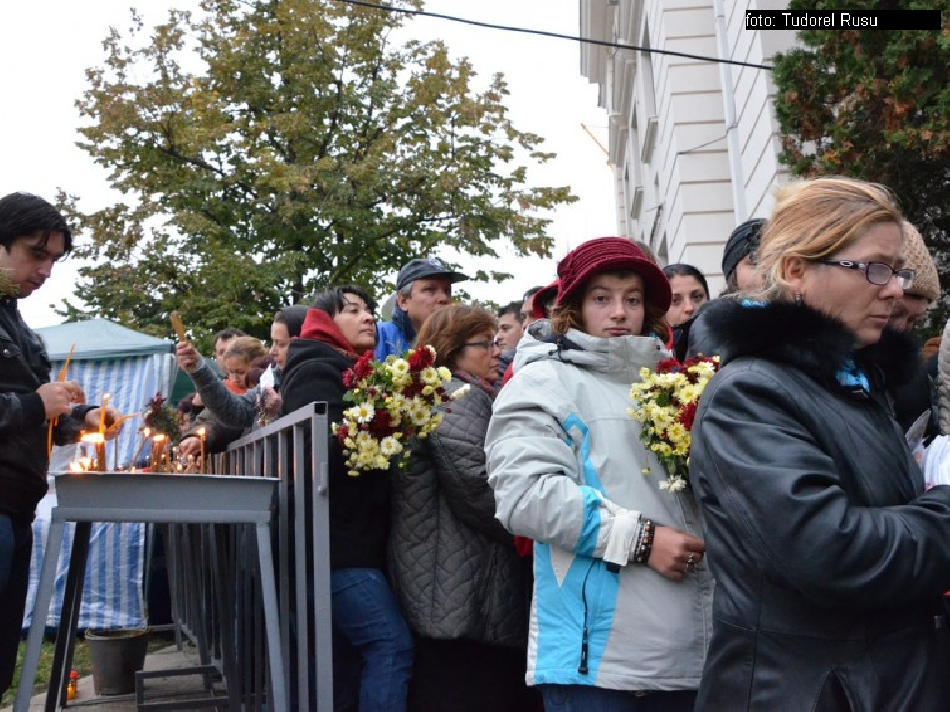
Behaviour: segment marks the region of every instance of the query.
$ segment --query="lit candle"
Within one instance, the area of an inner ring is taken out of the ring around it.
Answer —
[[[91,468],[91,459],[88,457],[81,457],[79,460],[79,465],[82,471],[89,471]]]
[[[196,434],[198,435],[200,442],[200,449],[199,472],[204,473],[206,464],[205,460],[206,434],[206,428],[203,426],[197,429]]]
[[[162,433],[158,433],[152,437],[152,471],[155,472],[161,471],[164,453],[166,436]]]
[[[100,432],[93,432],[82,435],[81,441],[93,445],[95,458],[95,469],[99,471],[106,471],[106,455],[104,435]]]
[[[103,396],[102,401],[100,407],[100,420],[99,433],[104,435],[105,431],[105,420],[106,408],[110,395],[111,394],[105,393]]]

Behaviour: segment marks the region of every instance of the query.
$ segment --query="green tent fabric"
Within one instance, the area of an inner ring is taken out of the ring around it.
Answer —
[[[35,330],[45,341],[50,361],[64,361],[74,343],[73,360],[99,360],[130,357],[166,353],[174,353],[174,343],[170,340],[153,337],[127,328],[105,319],[99,318],[85,321],[66,323],[57,326],[41,328]]]

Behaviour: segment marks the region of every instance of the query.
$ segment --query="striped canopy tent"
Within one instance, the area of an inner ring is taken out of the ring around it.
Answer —
[[[71,349],[75,345],[66,376],[67,380],[77,380],[86,394],[87,403],[100,404],[104,394],[109,393],[109,403],[123,415],[142,411],[150,399],[160,392],[167,398],[171,392],[177,370],[173,342],[140,333],[104,319],[85,320],[35,330],[46,342],[48,354],[53,366],[53,379],[57,376]],[[136,452],[138,432],[143,420],[139,417],[127,421],[118,440],[118,463],[114,462],[116,447],[110,442],[107,448],[107,457],[110,468],[127,465]],[[56,447],[50,465],[50,471],[63,470],[75,455],[75,447]]]

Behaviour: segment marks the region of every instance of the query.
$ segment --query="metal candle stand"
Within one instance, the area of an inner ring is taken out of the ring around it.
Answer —
[[[57,506],[52,510],[50,530],[14,710],[28,710],[47,614],[52,598],[56,568],[66,523],[77,522],[46,702],[46,710],[60,709],[66,702],[66,675],[70,668],[81,599],[92,522],[136,522],[178,524],[255,524],[266,634],[268,661],[273,680],[285,681],[270,531],[277,478],[259,477],[152,474],[140,473],[65,473],[56,478]],[[281,711],[289,708],[284,684],[274,684],[271,689],[274,710]],[[234,642],[223,636],[225,675],[235,659]],[[232,678],[227,686],[233,709],[238,709],[235,682]]]

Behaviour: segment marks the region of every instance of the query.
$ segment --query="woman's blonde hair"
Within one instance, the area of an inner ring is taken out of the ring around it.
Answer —
[[[894,223],[901,229],[903,217],[892,193],[883,185],[842,177],[828,177],[792,183],[784,186],[776,192],[777,204],[762,233],[760,245],[756,253],[757,269],[762,278],[762,288],[751,296],[769,300],[790,298],[792,289],[784,277],[786,260],[797,257],[810,261],[828,258],[849,246],[875,224]]]

